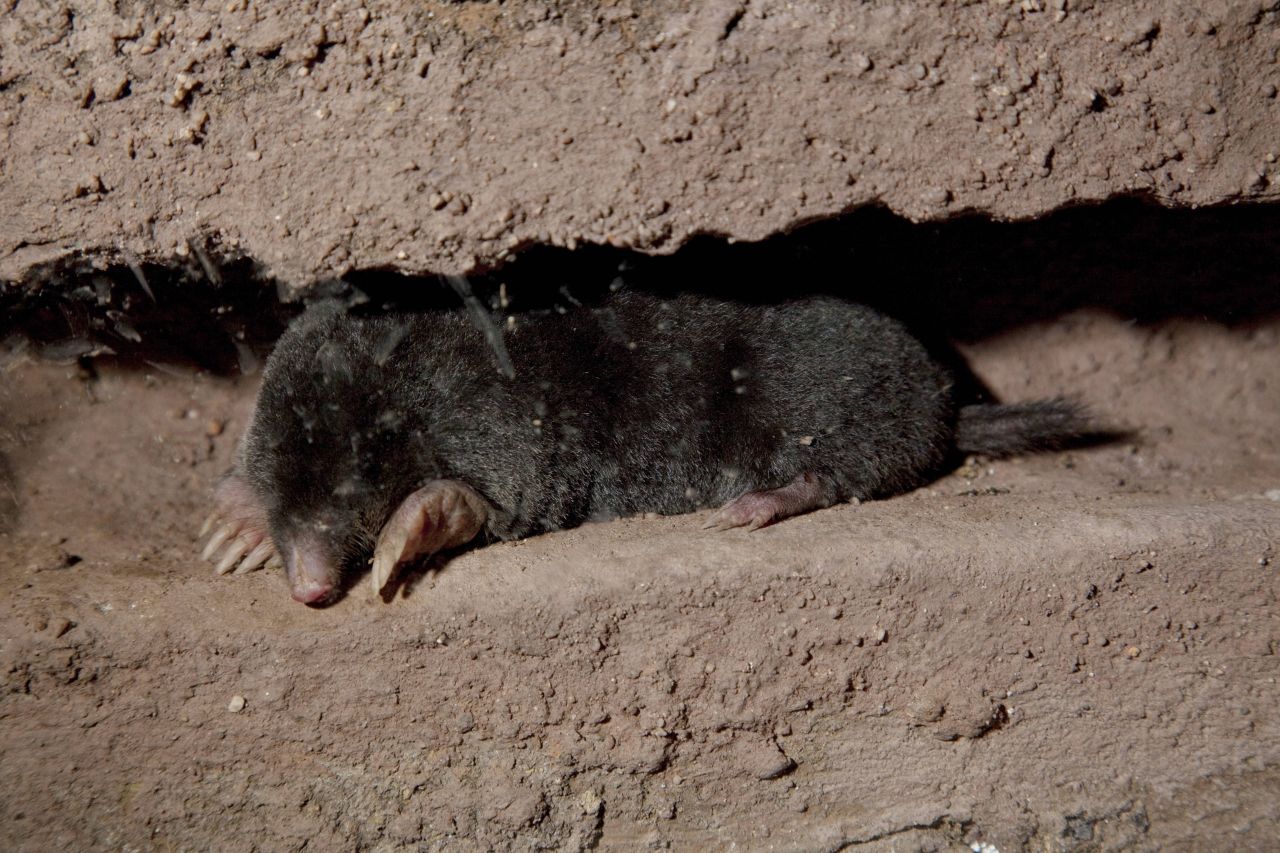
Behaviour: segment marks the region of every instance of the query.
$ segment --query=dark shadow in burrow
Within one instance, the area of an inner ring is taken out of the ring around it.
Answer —
[[[1244,327],[1280,315],[1280,206],[1243,206],[1171,211],[1131,199],[1065,210],[1033,222],[1001,223],[973,214],[942,223],[913,224],[879,208],[865,208],[755,243],[736,243],[711,235],[697,237],[672,255],[658,256],[599,246],[574,248],[529,247],[507,264],[468,280],[479,300],[497,309],[503,293],[515,312],[599,301],[618,285],[661,292],[688,290],[752,301],[770,301],[816,293],[837,294],[872,305],[906,322],[945,356],[948,341],[971,342],[1083,309],[1096,309],[1144,325],[1178,317]],[[99,266],[91,257],[50,265],[21,284],[0,282],[0,354],[26,348],[62,361],[111,359],[145,367],[195,367],[222,373],[253,372],[298,305],[280,301],[277,284],[250,258],[227,258],[215,244],[205,243],[169,264]],[[441,278],[404,276],[390,270],[362,270],[312,288],[311,296],[337,295],[366,311],[387,307],[457,307],[460,298]]]

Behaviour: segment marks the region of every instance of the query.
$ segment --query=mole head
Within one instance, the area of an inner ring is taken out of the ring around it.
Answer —
[[[283,336],[268,361],[253,420],[243,446],[246,474],[266,506],[271,535],[285,565],[294,599],[310,604],[326,604],[338,596],[344,567],[364,562],[371,553],[378,532],[398,501],[432,475],[431,454],[405,412],[405,400],[396,400],[395,364],[376,349],[392,318],[361,320],[331,311],[314,317],[312,309]]]

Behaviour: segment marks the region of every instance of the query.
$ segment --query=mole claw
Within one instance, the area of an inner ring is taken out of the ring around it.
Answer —
[[[383,556],[375,556],[372,569],[371,580],[373,592],[375,596],[379,595],[390,578],[392,568],[394,564]]]
[[[403,529],[403,525],[396,525],[389,523],[383,530],[376,545],[372,562],[371,581],[375,596],[379,594],[389,581],[396,567],[405,557],[405,552],[409,542],[409,534]]]
[[[240,563],[234,570],[233,574],[243,574],[261,567],[268,559],[274,551],[273,543],[267,538],[246,555]]]
[[[250,544],[244,538],[237,538],[224,554],[222,558],[215,568],[215,571],[219,574],[227,574],[235,565],[250,549]]]
[[[212,530],[219,518],[217,511],[214,511],[207,516],[200,529],[198,536],[198,538],[203,538]]]
[[[228,522],[218,529],[206,545],[202,553],[202,559],[210,561],[213,556],[237,530],[237,526],[232,522]]]
[[[735,526],[726,516],[723,512],[717,512],[703,525],[703,529],[721,532],[731,529]]]

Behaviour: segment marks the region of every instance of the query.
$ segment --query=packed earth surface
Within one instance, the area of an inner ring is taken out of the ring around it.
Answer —
[[[492,266],[530,246],[594,244],[668,253],[700,233],[750,240],[869,204],[881,204],[913,220],[941,220],[969,210],[1020,219],[1121,194],[1142,194],[1178,206],[1280,199],[1276,160],[1280,155],[1280,7],[1272,0],[1015,0],[828,3],[821,0],[518,0],[514,2],[370,0],[197,0],[181,3],[1,0],[0,25],[0,278],[24,278],[43,265],[83,253],[114,263],[218,251],[250,255],[293,286],[353,270],[390,267],[408,273],[459,273]]]
[[[48,311],[19,312],[27,335],[5,355],[0,443],[4,453],[0,740],[0,828],[6,849],[385,849],[450,847],[880,849],[1158,849],[1271,846],[1277,836],[1280,742],[1276,537],[1280,522],[1280,281],[1280,218],[1272,207],[1175,214],[1127,205],[1066,213],[1025,227],[965,221],[927,230],[872,212],[759,247],[717,247],[649,262],[658,270],[729,269],[736,252],[756,251],[742,265],[767,270],[766,254],[801,269],[816,256],[837,269],[864,261],[840,286],[891,305],[906,276],[916,321],[955,338],[979,380],[1003,400],[1072,396],[1122,436],[1103,446],[1007,460],[973,459],[925,488],[890,500],[833,507],[751,533],[703,531],[706,514],[627,519],[473,549],[417,568],[391,600],[370,597],[363,582],[326,610],[295,604],[279,571],[220,578],[198,556],[197,532],[247,419],[257,379],[255,355],[232,301],[182,325],[192,346],[230,322],[222,369],[199,369],[146,342],[166,324],[137,318],[135,355],[83,355],[87,341],[50,340]],[[592,262],[565,252],[532,265],[534,278]],[[155,311],[183,292],[152,270]],[[645,260],[606,258],[642,281]],[[130,342],[110,324],[104,334],[121,350]],[[127,269],[98,290],[131,284]]]
[[[404,849],[1149,850],[1274,849],[1280,827],[1280,214],[1276,186],[1280,30],[1275,3],[1088,2],[868,3],[48,3],[0,2],[0,849],[400,850]],[[621,519],[440,556],[410,569],[392,597],[372,597],[362,581],[325,609],[295,604],[279,571],[220,578],[200,556],[199,529],[250,414],[264,356],[303,294],[431,307],[458,303],[435,275],[466,272],[478,298],[511,313],[616,282],[768,299],[833,292],[876,305],[963,358],[974,390],[1008,402],[1063,396],[1086,404],[1109,441],[1011,460],[971,457],[918,490],[886,500],[832,507],[752,532],[703,530],[708,513]]]

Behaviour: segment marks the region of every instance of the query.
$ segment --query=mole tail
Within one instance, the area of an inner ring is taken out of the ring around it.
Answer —
[[[1029,452],[1061,449],[1065,447],[1093,443],[1108,436],[1093,425],[1081,405],[1062,399],[1055,399],[1013,404],[979,404],[960,407],[956,432],[956,447],[962,453],[978,453],[994,456],[1004,456]]]

